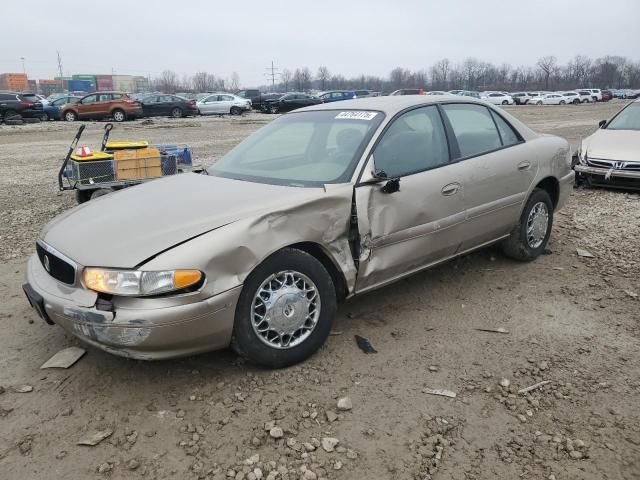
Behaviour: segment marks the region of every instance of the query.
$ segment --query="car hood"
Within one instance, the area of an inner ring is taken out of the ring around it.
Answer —
[[[40,236],[43,241],[81,265],[120,268],[133,268],[155,255],[193,238],[244,218],[287,204],[293,205],[324,193],[322,188],[291,187],[248,182],[192,173],[186,173],[153,181],[103,196],[74,208],[54,219],[46,226]]]
[[[618,130],[600,129],[583,141],[582,150],[588,157],[602,159],[624,161],[640,161],[640,131],[628,130]]]

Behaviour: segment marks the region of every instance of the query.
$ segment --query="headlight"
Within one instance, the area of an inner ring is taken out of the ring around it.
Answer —
[[[83,270],[82,278],[85,286],[89,289],[99,292],[124,296],[145,296],[161,294],[190,287],[201,282],[204,276],[202,272],[194,270],[154,271],[120,270],[88,267]]]

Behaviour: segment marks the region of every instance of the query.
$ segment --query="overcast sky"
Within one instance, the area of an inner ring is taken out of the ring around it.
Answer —
[[[332,73],[341,73],[348,77],[362,74],[387,75],[392,68],[400,66],[414,70],[424,69],[445,56],[455,63],[470,57],[499,64],[533,65],[539,56],[556,55],[562,64],[578,53],[595,58],[607,54],[622,55],[640,61],[640,0],[374,0],[274,1],[114,0],[94,2],[90,0],[32,0],[27,3],[12,1],[2,2],[2,27],[0,31],[0,72],[22,72],[22,56],[29,78],[53,78],[57,73],[56,50],[60,51],[65,75],[76,73],[158,75],[163,69],[172,69],[182,76],[204,70],[227,79],[236,70],[244,87],[266,84],[265,72],[272,60],[279,69],[308,66],[315,75],[319,65],[326,65]]]

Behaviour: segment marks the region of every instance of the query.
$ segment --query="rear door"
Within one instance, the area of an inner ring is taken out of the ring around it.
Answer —
[[[355,291],[361,292],[388,282],[406,274],[452,256],[459,248],[465,215],[463,170],[461,164],[451,161],[444,127],[437,106],[431,105],[413,109],[397,117],[387,128],[373,150],[373,164],[378,174],[399,179],[399,191],[389,187],[394,184],[360,184],[355,187],[358,227],[361,238],[359,255],[360,263]]]
[[[535,177],[537,169],[537,159],[529,144],[524,142],[520,136],[502,116],[492,109],[479,104],[464,104],[457,103],[443,105],[442,110],[453,132],[453,156],[464,169],[465,205],[467,217],[463,234],[462,251],[491,241],[508,234],[517,221],[528,190]]]
[[[216,105],[218,101],[218,95],[210,95],[204,99],[204,101],[199,107],[200,111],[204,114],[211,114],[216,113]]]

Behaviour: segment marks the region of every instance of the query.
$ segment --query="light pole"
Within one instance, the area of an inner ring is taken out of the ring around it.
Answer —
[[[26,75],[25,62],[25,57],[20,57],[22,63],[23,73],[24,74]]]

